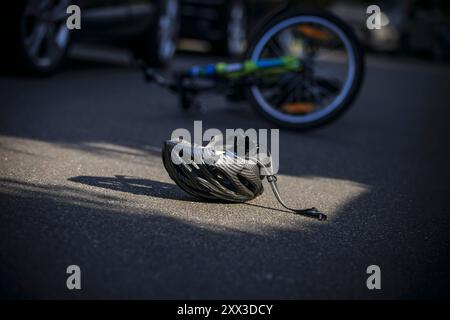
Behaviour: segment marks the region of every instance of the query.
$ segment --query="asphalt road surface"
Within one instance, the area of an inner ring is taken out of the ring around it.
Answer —
[[[320,222],[282,211],[267,184],[263,195],[246,204],[219,204],[199,202],[181,191],[168,177],[160,159],[160,147],[175,128],[193,128],[193,120],[203,120],[203,128],[273,128],[245,104],[232,104],[214,95],[204,100],[209,110],[201,114],[186,114],[177,109],[175,96],[144,82],[140,73],[126,64],[127,58],[104,62],[75,59],[53,77],[37,79],[3,74],[0,79],[0,292],[3,297],[28,298],[391,298],[424,298],[449,296],[449,181],[448,159],[450,66],[369,57],[366,81],[358,100],[345,116],[329,126],[306,133],[281,131],[279,186],[287,203],[299,207],[315,206],[328,214],[328,221]],[[70,264],[81,267],[81,290],[68,290],[66,269]],[[378,265],[381,269],[381,290],[367,290],[368,265]],[[180,55],[174,68],[209,61],[208,57]]]

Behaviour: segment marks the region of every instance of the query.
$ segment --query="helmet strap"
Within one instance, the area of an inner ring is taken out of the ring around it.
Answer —
[[[282,199],[276,182],[277,180],[276,176],[272,175],[268,175],[270,176],[267,176],[267,181],[268,181],[275,196],[281,205],[285,208],[289,210],[295,212],[293,213],[298,214],[317,219],[321,221],[323,221],[327,219],[326,215],[318,211],[315,207],[303,209],[294,209],[287,206]]]

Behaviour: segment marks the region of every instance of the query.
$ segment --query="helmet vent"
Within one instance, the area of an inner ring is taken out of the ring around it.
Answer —
[[[238,174],[237,176],[240,182],[248,189],[253,193],[256,193],[257,189],[257,186],[248,179],[247,178],[242,176],[243,175]]]
[[[220,184],[226,188],[235,192],[237,191],[235,186],[226,174],[225,174],[219,169],[213,166],[210,166],[209,168],[214,177]]]

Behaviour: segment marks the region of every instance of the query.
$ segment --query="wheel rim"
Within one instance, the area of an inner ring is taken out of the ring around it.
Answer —
[[[271,28],[259,41],[252,52],[251,59],[255,61],[261,58],[261,55],[269,42],[274,36],[294,25],[304,23],[320,25],[333,32],[340,40],[347,55],[347,60],[348,66],[345,75],[345,81],[343,81],[339,92],[330,103],[314,112],[302,115],[292,115],[278,110],[277,106],[272,105],[265,96],[263,90],[256,85],[251,86],[251,91],[255,99],[262,109],[271,116],[281,121],[294,124],[299,124],[317,121],[331,113],[339,106],[348,95],[356,76],[355,53],[350,41],[340,28],[328,20],[317,16],[300,16],[285,20]]]
[[[246,40],[246,18],[245,9],[244,5],[240,2],[234,2],[231,9],[230,13],[230,17],[228,23],[227,31],[228,35],[227,40],[228,46],[228,50],[230,54],[235,55],[241,54],[245,50]]]
[[[62,57],[68,44],[69,35],[69,31],[66,26],[67,15],[66,10],[70,4],[70,0],[29,0],[24,11],[21,22],[21,34],[25,52],[34,65],[43,68],[50,67],[58,63]]]
[[[177,21],[179,6],[177,0],[168,0],[164,2],[164,7],[159,19],[159,48],[158,52],[159,56],[162,61],[166,61],[171,59],[175,52],[176,47],[177,25]]]

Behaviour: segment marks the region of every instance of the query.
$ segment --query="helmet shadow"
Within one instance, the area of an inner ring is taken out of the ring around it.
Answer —
[[[169,183],[154,180],[122,175],[116,175],[112,177],[88,176],[78,176],[69,178],[68,180],[73,182],[96,187],[138,195],[142,195],[167,199],[203,203],[225,203],[232,204],[237,202],[201,199],[194,197],[185,192],[176,185]],[[289,211],[281,208],[274,208],[248,202],[240,203],[241,204],[256,207],[263,209],[268,209],[291,214],[293,213]]]
[[[123,192],[139,195],[143,195],[174,200],[189,201],[197,201],[199,200],[185,193],[176,186],[177,185],[159,181],[122,175],[116,175],[112,177],[90,176],[78,176],[69,178],[68,180],[74,182],[86,185]]]

